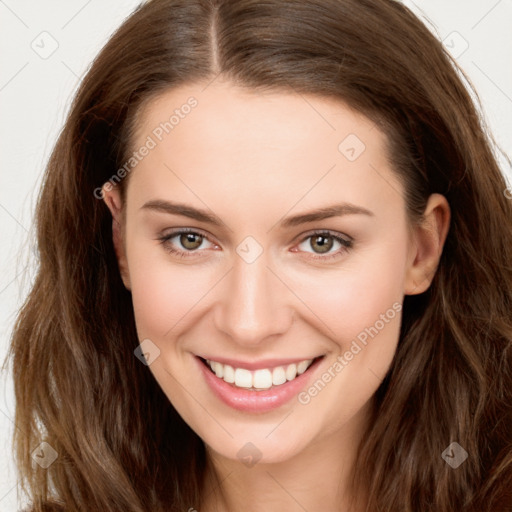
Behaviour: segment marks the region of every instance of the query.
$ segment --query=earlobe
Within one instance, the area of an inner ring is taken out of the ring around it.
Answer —
[[[444,196],[438,193],[430,195],[424,214],[424,220],[421,225],[413,227],[412,242],[409,262],[406,274],[404,294],[409,295],[421,294],[429,288],[437,270],[449,229],[450,219],[450,208],[448,202]]]
[[[124,241],[122,225],[123,227],[123,210],[121,197],[119,189],[111,186],[107,188],[107,184],[102,187],[102,196],[105,203],[111,212],[112,218],[112,239],[121,277],[125,286],[129,291],[131,289]]]

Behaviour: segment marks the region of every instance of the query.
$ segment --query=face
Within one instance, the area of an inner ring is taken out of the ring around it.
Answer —
[[[117,189],[105,187],[105,199],[115,219],[114,239],[123,280],[132,293],[138,336],[148,357],[150,371],[181,416],[216,454],[232,459],[258,455],[265,463],[289,460],[308,447],[358,426],[390,365],[398,343],[403,297],[427,289],[446,234],[446,210],[443,218],[443,197],[431,197],[428,208],[433,221],[428,237],[408,225],[402,184],[387,162],[386,137],[370,120],[334,99],[285,93],[256,94],[217,80],[205,88],[201,83],[167,91],[147,106],[132,147],[142,157],[130,173],[123,213]]]

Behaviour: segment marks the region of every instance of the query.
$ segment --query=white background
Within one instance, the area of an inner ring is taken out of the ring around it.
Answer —
[[[112,33],[140,2],[136,0],[103,1],[99,0],[0,0],[0,109],[0,149],[0,361],[5,357],[16,312],[27,291],[33,275],[30,246],[33,235],[32,214],[43,169],[67,112],[73,92],[94,57]],[[512,17],[512,1],[506,0],[404,0],[451,49],[474,84],[483,102],[485,116],[498,143],[507,154],[512,155],[512,39],[510,32]],[[23,502],[18,501],[16,487],[17,480],[12,458],[11,439],[14,427],[14,405],[10,373],[3,371],[0,375],[0,454],[0,511],[13,512],[19,510]],[[505,160],[501,159],[503,171],[512,183],[512,172]],[[51,51],[52,46],[59,45],[52,55],[42,58],[37,52]]]

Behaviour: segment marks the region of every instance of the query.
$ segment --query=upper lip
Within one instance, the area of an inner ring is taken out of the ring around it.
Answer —
[[[321,356],[317,356],[298,358],[277,358],[254,361],[242,361],[228,358],[212,356],[198,356],[201,358],[206,360],[218,362],[222,364],[229,365],[235,368],[241,368],[249,370],[272,368],[280,366],[287,366],[291,364],[296,364],[305,360],[313,360]]]

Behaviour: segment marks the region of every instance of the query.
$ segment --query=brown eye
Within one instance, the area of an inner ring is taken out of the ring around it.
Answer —
[[[203,240],[202,236],[196,233],[181,233],[179,240],[181,245],[186,249],[190,250],[194,250],[200,247]]]
[[[194,257],[196,258],[204,256],[204,250],[208,248],[209,243],[211,248],[216,246],[209,240],[207,236],[200,233],[195,230],[184,229],[180,229],[158,237],[158,239],[166,251],[173,255],[181,258]]]
[[[333,237],[329,235],[328,236],[322,235],[316,235],[311,238],[310,246],[319,253],[322,254],[330,251],[333,246]]]
[[[353,244],[353,240],[328,231],[324,232],[320,231],[312,233],[301,240],[303,241],[298,246],[302,253],[303,252],[310,253],[310,258],[321,260],[327,260],[331,258],[338,258],[351,249]]]

